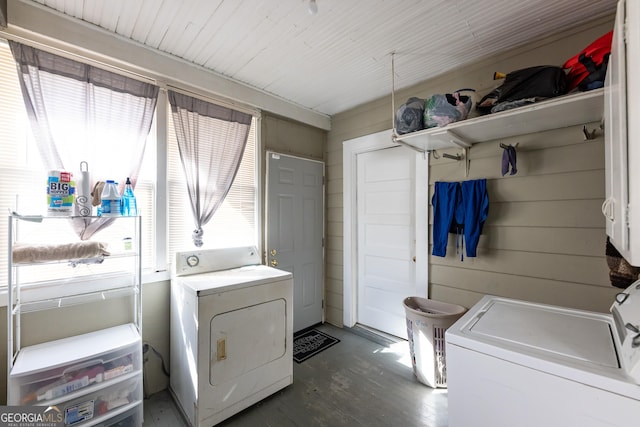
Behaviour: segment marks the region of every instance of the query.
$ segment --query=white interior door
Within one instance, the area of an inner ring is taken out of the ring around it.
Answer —
[[[293,276],[294,286],[294,305],[293,310],[294,332],[319,323],[323,320],[323,269],[324,198],[323,185],[324,163],[306,159],[268,152],[267,157],[267,211],[266,244],[268,265],[291,272]]]
[[[416,156],[414,152],[403,147],[395,147],[358,154],[357,159],[357,309],[358,323],[400,337],[406,338],[406,319],[403,303],[404,298],[425,293],[417,289],[416,270],[416,215],[415,198]]]

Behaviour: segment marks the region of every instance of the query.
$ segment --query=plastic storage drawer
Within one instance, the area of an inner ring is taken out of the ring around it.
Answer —
[[[122,413],[112,417],[105,421],[96,424],[96,427],[140,427],[143,423],[143,406],[144,405],[140,404]],[[85,424],[87,427],[91,424]]]
[[[142,363],[141,340],[136,327],[132,324],[126,324],[85,334],[23,348],[18,354],[9,378],[8,405],[53,405],[68,399],[70,395],[76,395],[107,387],[109,383],[116,382],[136,372],[140,375]]]
[[[141,407],[143,394],[142,387],[142,382],[139,375],[123,381],[114,383],[109,386],[56,405],[63,415],[64,419],[64,424],[68,426],[90,426],[97,425],[102,423],[108,425],[110,422],[115,421],[115,417],[126,412],[135,407]]]

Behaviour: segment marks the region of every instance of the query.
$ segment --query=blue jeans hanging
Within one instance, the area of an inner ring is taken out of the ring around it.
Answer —
[[[446,257],[446,248],[448,241],[448,234],[452,228],[463,236],[463,243],[467,257],[476,257],[477,247],[484,222],[487,220],[489,204],[488,195],[486,188],[486,178],[461,182],[436,182],[434,194],[432,198],[433,216],[433,244],[432,255]]]

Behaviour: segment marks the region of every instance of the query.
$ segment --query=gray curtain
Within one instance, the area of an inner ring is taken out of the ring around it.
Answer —
[[[47,170],[59,169],[73,171],[79,166],[81,161],[87,161],[93,181],[111,179],[119,180],[121,193],[124,186],[124,179],[129,176],[134,187],[137,181],[145,149],[146,138],[150,130],[160,88],[153,85],[14,42],[10,40],[10,47],[15,60],[22,92],[32,131],[44,165]],[[82,240],[88,239],[97,231],[113,221],[105,218],[73,218],[73,224],[76,232]],[[92,161],[85,156],[94,156]]]
[[[168,95],[182,164],[185,176],[195,227],[192,236],[195,247],[203,246],[203,227],[212,217],[224,200],[230,189],[239,167],[249,134],[252,119],[251,115],[217,105],[169,90]]]

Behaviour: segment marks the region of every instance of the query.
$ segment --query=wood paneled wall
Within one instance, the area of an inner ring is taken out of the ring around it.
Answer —
[[[475,144],[470,151],[470,175],[465,178],[464,163],[443,158],[430,160],[429,188],[432,196],[435,181],[457,181],[486,178],[490,202],[489,215],[479,242],[477,258],[461,257],[462,251],[457,255],[454,235],[450,234],[446,257],[430,256],[429,291],[432,298],[456,303],[470,307],[485,294],[489,294],[599,311],[607,311],[616,291],[610,285],[605,257],[606,238],[601,208],[604,197],[604,151],[602,131],[595,140],[584,140],[581,126]],[[502,143],[517,145],[517,175],[501,176]],[[591,129],[599,127],[599,122],[587,125]],[[430,230],[432,223],[432,212],[430,208]]]
[[[490,201],[489,218],[480,241],[478,258],[460,261],[451,245],[446,258],[430,257],[429,287],[432,298],[471,307],[484,293],[607,312],[616,289],[610,286],[605,258],[605,231],[600,206],[604,198],[604,154],[602,132],[595,140],[584,142],[580,126],[476,144],[470,151],[470,177],[464,177],[464,162],[431,159],[429,186],[432,194],[434,181],[487,178]],[[329,322],[341,326],[343,321],[343,198],[342,141],[392,128],[392,109],[390,96],[334,116],[327,142],[327,218],[326,315]],[[466,87],[476,88],[479,97],[495,86],[492,76],[494,71],[506,72],[534,65],[559,65],[613,27],[613,17],[586,24],[444,75],[396,93],[396,107],[410,96],[425,98],[435,93],[449,92]],[[518,145],[518,175],[502,177],[500,171],[502,151],[499,142]],[[402,70],[397,70],[397,79],[401,81]],[[589,125],[591,129],[598,127],[598,123]]]
[[[317,128],[267,112],[263,112],[260,126],[262,146],[260,157],[262,179],[260,192],[263,206],[260,216],[262,226],[266,227],[265,205],[266,197],[266,152],[270,151],[313,160],[324,161],[324,150],[327,132],[321,129]],[[263,231],[261,238],[263,249],[266,244]]]
[[[262,134],[261,136],[264,148],[284,154],[322,161],[324,156],[324,145],[326,137],[326,131],[289,119],[288,119],[265,112],[263,114],[261,130]]]

